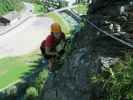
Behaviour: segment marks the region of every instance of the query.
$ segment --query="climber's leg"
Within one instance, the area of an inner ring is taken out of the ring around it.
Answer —
[[[53,57],[49,59],[48,62],[48,67],[49,71],[52,71],[50,72],[54,71],[54,58]]]

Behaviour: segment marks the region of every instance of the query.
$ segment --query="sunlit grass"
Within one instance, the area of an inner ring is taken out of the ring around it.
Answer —
[[[5,87],[13,82],[14,82],[20,79],[20,77],[23,77],[24,75],[24,73],[29,72],[31,72],[29,71],[35,68],[31,66],[34,66],[36,63],[33,62],[36,61],[41,57],[36,53],[38,52],[32,52],[34,53],[30,53],[30,54],[18,57],[11,57],[0,59],[0,89]]]

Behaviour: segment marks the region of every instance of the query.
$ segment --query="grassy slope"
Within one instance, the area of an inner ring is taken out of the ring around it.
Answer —
[[[8,58],[0,59],[0,89],[7,86],[8,85],[13,82],[18,81],[16,80],[20,79],[20,77],[24,76],[24,73],[29,72],[30,72],[31,69],[33,69],[33,67],[30,67],[36,64],[34,63],[28,63],[29,61],[33,62],[38,60],[39,59],[39,55],[38,55],[35,53],[30,53],[32,54],[21,56],[23,57],[12,57]]]

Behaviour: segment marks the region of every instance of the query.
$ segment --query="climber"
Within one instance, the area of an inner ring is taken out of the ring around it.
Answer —
[[[53,66],[57,59],[57,58],[61,57],[64,52],[65,42],[65,34],[62,32],[61,27],[58,23],[53,23],[51,26],[51,34],[45,39],[47,40],[44,40],[41,44],[40,48],[41,52],[45,59],[46,58],[48,61],[48,67],[49,71],[52,71],[50,72],[54,71],[55,67],[54,69],[54,66]]]

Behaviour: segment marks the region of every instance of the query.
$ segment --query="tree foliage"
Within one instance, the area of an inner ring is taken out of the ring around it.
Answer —
[[[22,3],[18,0],[0,0],[0,15],[2,15],[10,11],[16,10],[20,10],[22,7]]]

